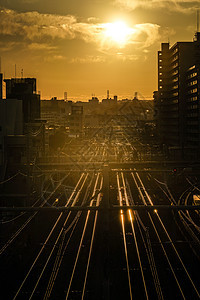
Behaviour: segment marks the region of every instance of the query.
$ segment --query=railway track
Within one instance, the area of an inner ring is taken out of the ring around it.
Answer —
[[[198,230],[194,231],[191,225],[192,214],[186,212],[173,213],[169,211],[134,211],[128,206],[135,205],[140,205],[144,206],[185,204],[189,203],[195,186],[190,187],[181,198],[182,202],[174,196],[166,183],[162,181],[153,177],[150,170],[136,171],[124,171],[120,169],[106,172],[104,165],[109,163],[109,159],[119,159],[128,161],[129,157],[138,154],[137,149],[124,131],[120,132],[120,125],[112,125],[117,127],[117,136],[114,129],[110,130],[104,138],[93,139],[90,145],[83,145],[77,152],[78,161],[72,161],[74,168],[70,172],[57,174],[51,173],[47,176],[42,188],[40,199],[40,206],[52,205],[56,207],[62,206],[69,207],[97,207],[95,211],[90,210],[59,212],[36,212],[32,215],[24,214],[23,221],[15,232],[9,236],[6,242],[0,248],[0,261],[2,266],[3,284],[3,291],[7,293],[6,299],[136,299],[200,299],[199,280],[195,272],[196,266],[200,267]],[[91,163],[99,161],[99,167],[84,171],[79,162]],[[110,205],[119,205],[127,209],[118,211],[109,209]],[[66,149],[62,149],[63,155],[67,155]],[[32,240],[28,246],[28,235]]]

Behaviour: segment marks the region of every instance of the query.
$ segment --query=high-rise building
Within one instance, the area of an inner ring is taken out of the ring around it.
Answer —
[[[9,99],[15,99],[22,100],[23,106],[23,115],[24,121],[25,123],[29,122],[33,122],[35,119],[39,119],[40,117],[40,95],[36,93],[36,79],[34,78],[12,78],[10,79],[4,79],[4,80],[6,84],[6,98]]]
[[[187,88],[186,97],[187,97],[186,102],[186,108],[187,114],[185,122],[186,124],[186,146],[194,152],[195,150],[198,155],[198,159],[200,156],[200,102],[200,64],[196,64],[191,67],[187,70],[186,77],[186,90]]]
[[[193,41],[189,42],[177,42],[171,48],[168,43],[161,43],[161,51],[158,51],[158,91],[154,93],[157,127],[161,143],[166,145],[174,155],[177,158],[182,158],[190,156],[190,154],[198,149],[200,150],[200,92],[200,75],[199,71],[200,61],[200,32],[197,32]],[[191,137],[191,130],[193,133],[193,140]]]
[[[2,147],[2,165],[7,164],[10,169],[12,169],[12,164],[17,163],[30,162],[45,154],[44,136],[45,128],[45,121],[40,119],[40,96],[36,92],[36,78],[12,78],[10,79],[5,79],[6,87],[6,99],[0,99],[0,105],[2,110],[1,114],[0,131],[1,129],[0,140],[0,149]]]
[[[0,73],[0,99],[4,98],[3,97],[3,75],[4,74]]]

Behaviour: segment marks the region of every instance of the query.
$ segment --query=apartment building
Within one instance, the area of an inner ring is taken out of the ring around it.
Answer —
[[[160,143],[166,145],[174,158],[186,158],[190,156],[190,152],[200,152],[194,147],[199,148],[200,144],[197,137],[200,133],[200,128],[197,119],[200,118],[199,103],[200,98],[199,91],[199,85],[200,45],[200,33],[197,32],[193,41],[189,42],[177,42],[171,48],[169,43],[162,43],[160,52],[158,50],[158,91],[154,93],[155,109],[156,122],[160,140]],[[195,135],[196,142],[192,141],[190,133],[192,130]]]

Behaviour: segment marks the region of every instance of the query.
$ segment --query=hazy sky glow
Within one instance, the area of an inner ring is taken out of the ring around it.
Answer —
[[[78,100],[87,100],[94,94],[101,99],[106,96],[106,90],[109,89],[111,96],[116,94],[120,97],[132,97],[135,91],[148,98],[152,98],[153,91],[157,89],[157,52],[160,48],[160,43],[170,41],[171,45],[177,41],[192,41],[196,28],[196,11],[200,6],[200,1],[180,0],[82,0],[39,0],[0,0],[0,54],[2,62],[2,70],[7,78],[14,76],[15,63],[17,67],[17,76],[20,77],[22,68],[26,77],[36,77],[38,82],[38,88],[41,92],[42,98],[49,98],[55,96],[63,98],[64,91],[68,91],[68,97]]]

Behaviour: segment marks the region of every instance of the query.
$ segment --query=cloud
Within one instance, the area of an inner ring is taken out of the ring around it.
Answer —
[[[22,0],[19,2],[23,3],[28,4],[36,3],[40,1],[38,0]]]
[[[13,50],[14,48],[15,50],[16,45],[20,43],[14,42],[6,42],[6,43],[4,42],[0,42],[0,46],[1,52],[8,52]]]
[[[32,3],[39,2],[39,0],[21,0],[22,4],[23,2],[26,3]]]
[[[117,53],[117,58],[122,61],[128,61],[130,62],[135,61],[141,59],[141,56],[136,54],[128,54],[120,53],[121,52]]]
[[[160,27],[159,25],[150,23],[145,23],[143,24],[136,24],[135,27],[135,38],[136,42],[141,44],[142,48],[148,47],[155,43],[160,37],[160,32],[159,34]]]
[[[48,45],[50,44],[40,43],[32,43],[28,45],[28,48],[31,50],[40,50],[38,51],[45,50],[54,50],[58,48],[56,46]]]
[[[99,63],[107,61],[105,59],[105,57],[101,56],[86,56],[84,57],[77,57],[73,58],[68,62],[72,63],[76,63],[80,64],[79,63],[83,64],[90,63]]]
[[[118,45],[105,35],[105,31],[108,23],[98,23],[97,19],[90,18],[85,22],[79,22],[74,15],[68,15],[64,16],[52,14],[42,14],[38,12],[30,12],[20,13],[13,10],[2,8],[0,11],[0,35],[13,37],[13,40],[21,40],[27,43],[29,48],[33,50],[52,50],[57,46],[52,46],[52,44],[56,45],[55,39],[68,40],[76,39],[83,40],[84,42],[96,44],[96,47],[101,51],[105,51],[111,49],[123,48],[124,45]],[[133,44],[137,47],[142,48],[150,46],[158,40],[160,36],[160,25],[149,23],[144,24],[137,24],[131,28],[125,45]]]
[[[199,0],[115,0],[115,3],[120,6],[122,6],[130,10],[133,10],[137,8],[154,9],[166,9],[170,11],[177,11],[183,13],[188,13],[193,12],[197,9],[199,8]]]
[[[48,62],[57,61],[62,61],[67,60],[65,59],[67,58],[62,55],[52,54],[54,55],[46,55],[44,59],[44,61]]]
[[[37,12],[31,12],[19,13],[13,10],[5,9],[0,9],[0,34],[9,35],[16,35],[23,36],[31,40],[43,38],[45,36],[53,38],[59,37],[60,38],[74,38],[73,26],[76,22],[76,18],[70,15],[68,16],[62,16],[50,14],[41,14]]]

